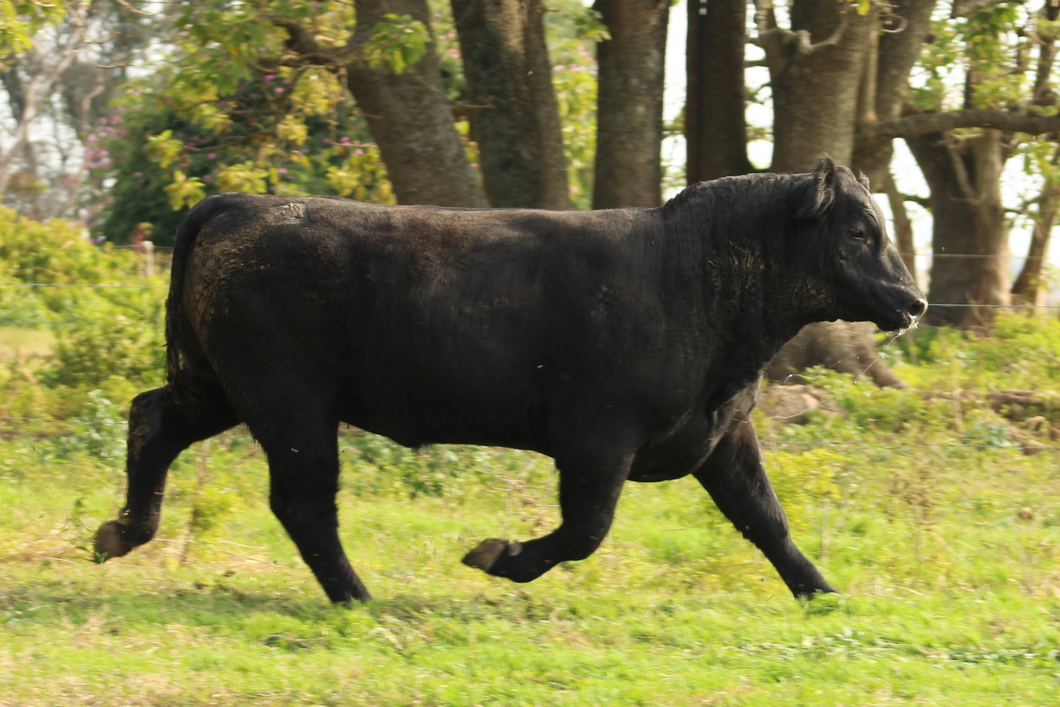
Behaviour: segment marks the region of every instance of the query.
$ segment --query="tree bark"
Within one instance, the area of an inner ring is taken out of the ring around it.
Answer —
[[[870,63],[873,73],[874,94],[865,97],[872,110],[863,110],[859,118],[859,128],[852,165],[865,173],[877,188],[885,185],[893,151],[893,141],[889,139],[870,141],[859,139],[866,126],[879,121],[891,121],[900,117],[909,92],[909,75],[931,31],[931,15],[938,0],[896,0],[888,15],[880,18],[881,30],[876,48],[876,60]]]
[[[838,164],[850,165],[853,155],[859,91],[868,54],[869,38],[875,23],[874,11],[861,16],[849,6],[829,0],[794,0],[791,10],[792,31],[773,30],[761,36],[760,41],[765,50],[772,80],[774,108],[774,140],[773,171],[793,173],[810,171],[822,152],[828,152]]]
[[[596,0],[594,8],[600,12],[611,38],[598,44],[599,86],[598,90],[597,145],[593,201],[593,208],[613,208],[629,206],[653,207],[661,204],[661,145],[663,125],[663,92],[669,0]]]
[[[485,191],[492,206],[561,209],[569,208],[568,182],[559,114],[552,83],[543,23],[544,6],[540,0],[450,0],[459,37],[470,105],[469,112],[473,137],[478,144]]]
[[[993,129],[1006,132],[1020,132],[1034,135],[1060,131],[1060,116],[1043,116],[998,109],[967,109],[954,111],[918,113],[860,128],[858,138],[860,142],[870,142],[900,137],[909,138],[962,128],[976,128]]]
[[[461,139],[455,127],[451,106],[441,87],[439,68],[432,37],[425,54],[416,64],[401,74],[369,67],[364,61],[355,60],[346,67],[348,85],[366,119],[370,131],[379,148],[398,201],[404,204],[433,204],[445,206],[488,206],[488,201],[472,170]],[[351,42],[355,47],[369,42],[373,29],[385,14],[408,15],[430,28],[428,4],[424,0],[355,0],[357,23]]]
[[[927,323],[964,326],[984,322],[989,318],[989,308],[966,306],[1008,304],[1008,231],[1000,196],[1000,174],[1005,160],[999,131],[987,129],[977,136],[958,143],[942,134],[923,135],[906,139],[931,189],[930,201],[933,218],[933,259],[928,298],[933,304],[926,318]]]
[[[1056,186],[1047,184],[1039,201],[1039,206],[1033,217],[1034,227],[1028,254],[1018,277],[1012,288],[1012,295],[1014,299],[1026,304],[1040,304],[1039,299],[1045,292],[1041,278],[1043,265],[1046,260],[1052,229],[1056,225],[1058,208],[1060,204],[1060,194]]]
[[[917,276],[915,258],[915,247],[913,229],[905,207],[905,202],[889,170],[884,173],[883,182],[883,190],[886,194],[893,215],[894,227],[894,240],[902,259],[916,282]]]
[[[852,375],[857,378],[868,376],[877,386],[905,388],[907,384],[898,377],[886,364],[876,349],[871,324],[839,321],[815,323],[805,327],[767,364],[766,373],[768,379],[779,382],[807,382],[796,374],[812,366],[821,366]]]
[[[742,0],[688,0],[688,26],[686,50],[687,93],[684,130],[687,149],[687,184],[724,177],[748,173],[754,170],[747,156],[747,130],[745,116],[744,59],[746,36],[746,1]]]

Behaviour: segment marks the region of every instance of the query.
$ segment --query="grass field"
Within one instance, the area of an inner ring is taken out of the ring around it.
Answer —
[[[626,487],[612,535],[591,559],[557,568],[534,584],[514,585],[460,565],[460,554],[490,535],[525,538],[545,532],[555,521],[553,474],[547,460],[509,451],[439,448],[414,454],[370,438],[343,436],[342,536],[353,563],[377,598],[366,605],[331,607],[266,506],[267,473],[262,455],[246,434],[237,431],[185,453],[174,468],[159,538],[124,558],[94,566],[86,549],[95,528],[119,508],[124,480],[118,466],[59,438],[37,436],[28,428],[0,443],[0,705],[994,705],[1047,705],[1060,703],[1060,457],[1051,450],[1027,457],[1014,447],[959,446],[969,439],[923,427],[865,440],[854,422],[822,418],[804,428],[780,428],[758,420],[774,481],[791,517],[797,541],[844,593],[801,604],[792,599],[768,563],[722,519],[702,490],[690,480]]]

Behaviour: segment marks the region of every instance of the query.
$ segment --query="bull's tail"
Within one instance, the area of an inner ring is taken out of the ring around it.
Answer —
[[[178,226],[172,260],[170,285],[166,305],[165,330],[167,382],[174,388],[180,388],[181,355],[180,342],[187,341],[188,330],[187,321],[183,309],[184,280],[187,260],[190,256],[195,240],[205,224],[213,217],[223,202],[217,195],[202,201],[186,214]]]

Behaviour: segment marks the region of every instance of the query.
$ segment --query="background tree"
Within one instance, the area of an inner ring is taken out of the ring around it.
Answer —
[[[946,199],[943,185],[931,191],[936,233],[961,234],[959,246],[936,236],[937,254],[967,253],[985,258],[937,258],[933,271],[931,301],[959,303],[1006,301],[1007,280],[1002,253],[989,243],[1007,243],[1007,223],[1000,199],[1000,159],[985,160],[994,145],[1011,144],[1016,133],[1041,134],[1058,128],[1053,108],[1024,96],[1006,103],[999,100],[1008,86],[1024,86],[1029,54],[1048,51],[1041,24],[1022,26],[1005,18],[1020,16],[1013,4],[981,3],[960,8],[973,17],[940,17],[932,27],[933,0],[906,0],[893,5],[794,0],[787,13],[777,13],[769,0],[761,0],[755,9],[755,42],[763,49],[769,73],[773,112],[773,171],[806,171],[820,151],[869,172],[877,190],[888,192],[896,210],[901,245],[911,250],[911,228],[903,227],[904,204],[888,173],[894,137],[930,144],[932,131],[970,151],[974,145],[984,161],[957,198]],[[746,170],[738,139],[746,96],[724,88],[723,80],[715,76],[690,77],[690,85],[699,87],[703,95],[690,95],[685,127],[689,140],[688,165],[715,164],[711,172],[688,172],[691,179]],[[731,67],[740,30],[730,18],[739,13],[739,0],[706,0],[704,18],[690,10],[688,68],[705,72],[704,56],[719,57],[726,46]],[[802,352],[788,352],[785,360],[836,366],[851,358],[850,340],[859,339],[857,365],[864,368],[875,359],[868,328],[855,337],[849,325],[818,325],[791,345]],[[918,59],[928,83],[912,97],[922,102],[925,94],[945,87],[940,68],[964,62],[981,75],[980,89],[965,92],[979,96],[980,103],[955,106],[940,101],[929,114],[916,109],[909,90],[910,76]],[[931,184],[931,169],[952,170],[955,163],[948,151],[945,159],[920,160]],[[966,279],[964,285],[942,291],[950,264]],[[868,370],[880,384],[896,380],[879,361]],[[712,51],[703,49],[702,32],[715,31],[720,37]],[[960,308],[936,308],[932,316],[952,321]],[[971,218],[960,221],[949,209],[957,200]],[[1049,81],[1041,56],[1037,93]],[[791,367],[778,360],[777,375],[786,375]],[[975,128],[975,135],[962,137],[953,130]],[[716,142],[695,137],[718,133]],[[935,42],[928,52],[922,48],[929,37]],[[806,361],[805,350],[816,352],[813,360]],[[1022,51],[1005,52],[1008,46],[1023,47]],[[717,30],[728,21],[727,34]],[[1034,42],[1013,38],[1035,36]]]
[[[562,209],[569,207],[569,191],[562,131],[545,36],[544,5],[540,0],[452,0],[453,17],[460,40],[467,91],[471,136],[479,147],[484,188],[492,206]]]
[[[630,206],[654,207],[661,203],[662,168],[660,155],[663,132],[663,95],[666,41],[669,5],[668,0],[597,0],[594,7],[600,14],[610,36],[598,44],[599,84],[597,123],[596,177],[593,195],[593,208],[612,208]]]

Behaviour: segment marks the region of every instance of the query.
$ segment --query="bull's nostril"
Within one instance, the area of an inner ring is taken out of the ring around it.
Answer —
[[[926,300],[922,299],[918,299],[909,307],[908,312],[913,319],[919,319],[926,311],[928,306]]]

